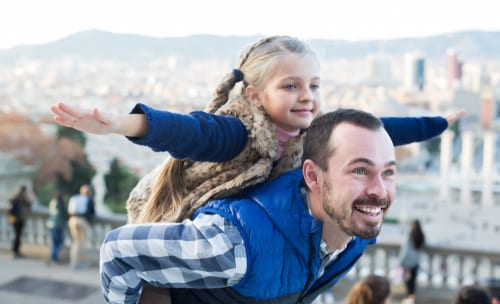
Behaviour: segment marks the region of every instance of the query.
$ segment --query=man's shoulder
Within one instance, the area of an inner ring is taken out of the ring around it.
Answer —
[[[251,188],[249,188],[247,192],[252,193],[265,193],[272,192],[276,189],[289,188],[295,188],[299,189],[301,183],[303,179],[302,171],[299,169],[295,169],[283,173],[277,177],[272,179],[269,179]]]

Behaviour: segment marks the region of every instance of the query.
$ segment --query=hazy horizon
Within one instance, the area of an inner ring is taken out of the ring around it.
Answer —
[[[6,49],[20,45],[45,43],[57,40],[78,32],[95,29],[117,33],[139,34],[154,37],[178,37],[202,34],[225,36],[235,35],[240,36],[286,34],[305,39],[337,39],[354,41],[395,39],[402,38],[419,38],[463,31],[500,31],[500,23],[489,1],[477,0],[471,3],[462,3],[448,0],[440,1],[425,0],[410,2],[402,2],[394,0],[383,0],[375,2],[358,1],[329,1],[312,0],[302,3],[292,3],[281,1],[272,1],[254,0],[243,6],[228,0],[205,1],[201,0],[188,0],[172,3],[156,0],[144,0],[139,3],[131,0],[110,0],[105,2],[96,0],[78,1],[46,0],[42,2],[31,0],[19,0],[5,5],[0,13],[0,49]]]

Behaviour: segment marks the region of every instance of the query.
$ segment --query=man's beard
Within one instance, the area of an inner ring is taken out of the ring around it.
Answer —
[[[325,211],[333,221],[335,221],[343,232],[350,236],[356,236],[365,239],[371,239],[375,237],[380,233],[381,225],[383,223],[367,223],[364,228],[358,227],[348,216],[352,216],[352,212],[343,212],[345,208],[354,208],[360,206],[373,206],[385,209],[389,206],[389,201],[386,199],[376,199],[368,197],[360,197],[356,199],[348,206],[341,205],[341,210],[334,208],[333,198],[331,186],[327,183],[324,183],[323,189],[326,194],[323,201],[323,207]]]

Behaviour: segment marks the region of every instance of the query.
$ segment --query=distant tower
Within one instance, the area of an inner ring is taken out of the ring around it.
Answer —
[[[368,70],[369,70],[368,80],[371,85],[380,86],[386,86],[390,85],[392,81],[392,77],[391,64],[387,56],[379,54],[380,55],[373,55],[367,57]]]
[[[491,130],[492,128],[494,117],[495,112],[493,98],[491,92],[486,92],[482,94],[481,101],[480,123],[483,130]]]
[[[461,86],[462,74],[462,67],[463,63],[458,57],[458,55],[454,48],[450,48],[447,50],[448,66],[448,85],[450,89],[454,89],[459,87]]]
[[[425,84],[425,60],[423,56],[418,52],[411,52],[405,54],[404,59],[404,74],[403,85],[405,90],[410,91],[423,91]]]

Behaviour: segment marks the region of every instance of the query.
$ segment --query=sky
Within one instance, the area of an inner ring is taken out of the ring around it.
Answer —
[[[46,43],[62,38],[77,32],[94,29],[120,33],[133,33],[156,37],[176,37],[196,34],[231,35],[270,35],[281,34],[295,36],[302,39],[311,39],[315,38],[355,40],[389,39],[408,37],[423,37],[466,30],[500,31],[500,21],[497,2],[493,0],[456,1],[446,0],[289,0],[252,0],[248,1],[234,0],[21,0],[7,0],[2,2],[0,9],[0,49],[6,49],[17,45]]]

